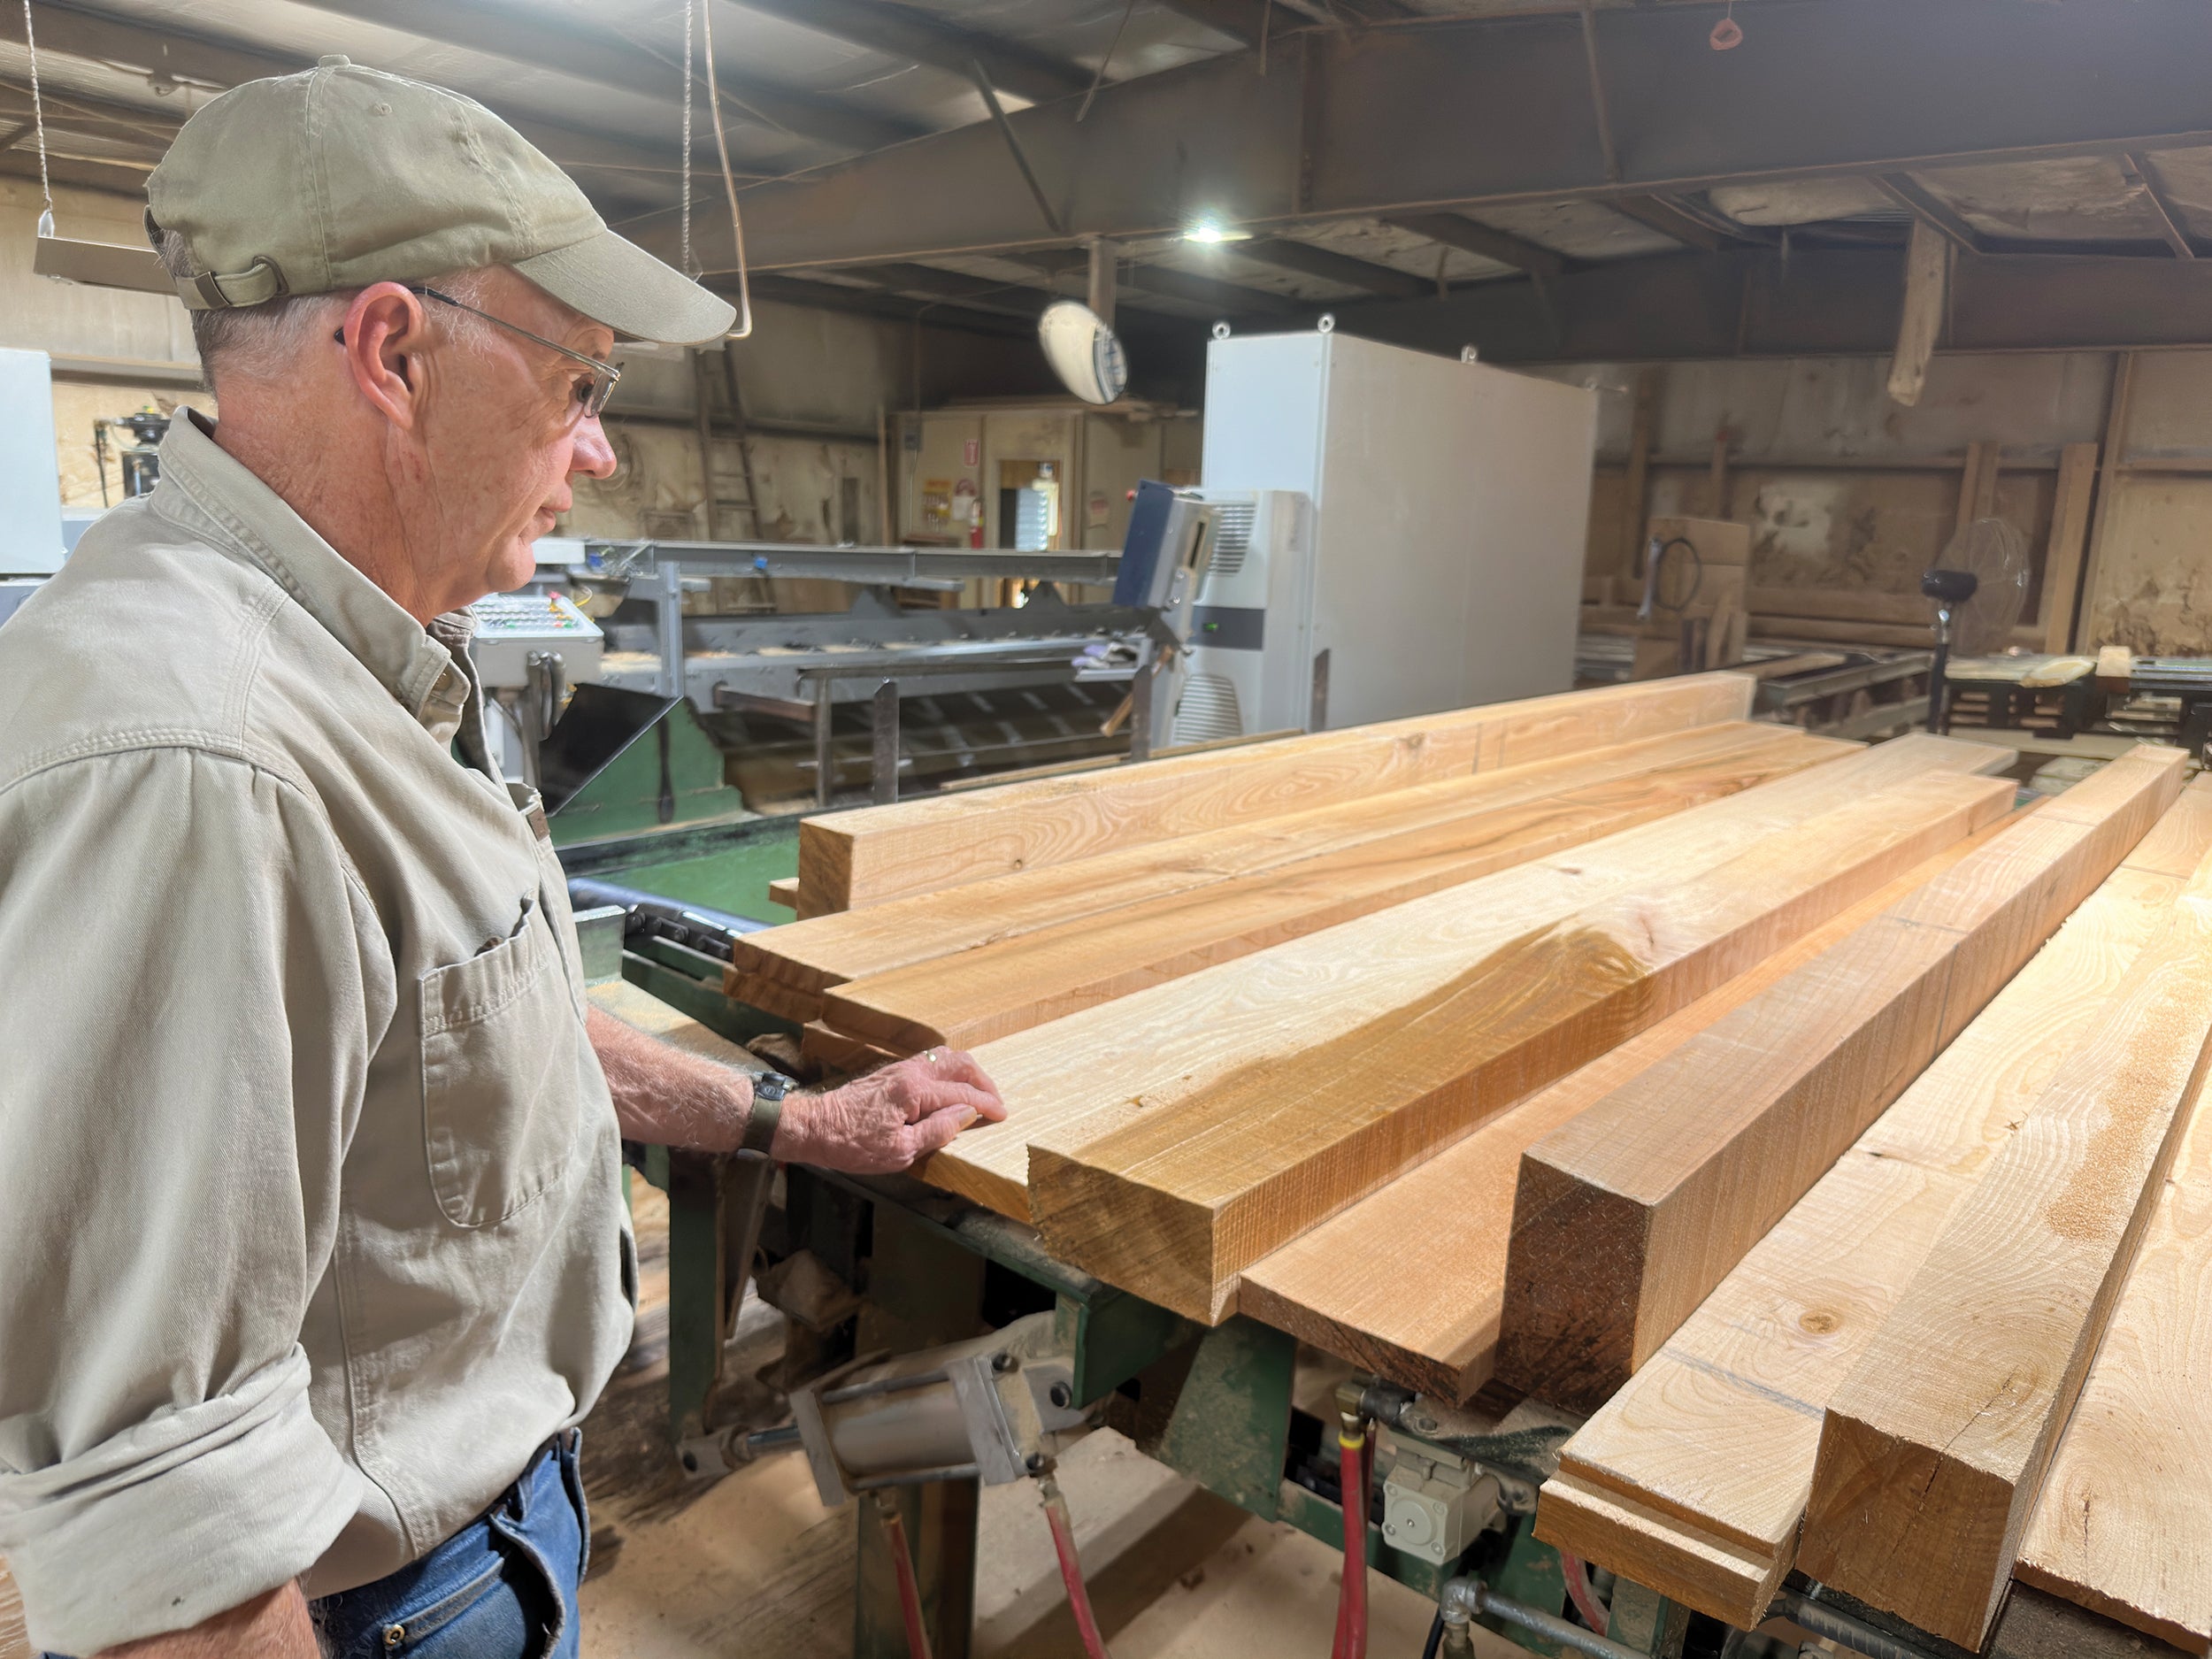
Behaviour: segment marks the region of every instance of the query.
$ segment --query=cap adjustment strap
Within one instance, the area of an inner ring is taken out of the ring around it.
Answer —
[[[244,272],[227,274],[207,273],[177,281],[179,294],[188,310],[205,311],[255,306],[284,296],[290,290],[279,266],[265,256],[257,257]]]

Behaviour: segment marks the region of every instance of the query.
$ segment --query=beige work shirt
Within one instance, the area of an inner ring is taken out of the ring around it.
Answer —
[[[588,1411],[629,1340],[635,1279],[611,1100],[584,1030],[584,984],[563,878],[534,798],[488,776],[464,617],[421,627],[188,419],[170,427],[157,489],[99,519],[58,575],[0,630],[0,1548],[21,1588],[35,1645],[76,1655],[205,1618],[299,1574],[316,1595],[379,1578],[479,1517],[549,1437]]]

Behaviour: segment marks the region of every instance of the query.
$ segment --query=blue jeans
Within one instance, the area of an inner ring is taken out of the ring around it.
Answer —
[[[581,1432],[571,1428],[543,1449],[487,1514],[417,1561],[382,1579],[311,1601],[311,1614],[327,1659],[579,1659],[578,1588],[588,1566],[589,1526],[578,1463]]]
[[[330,1659],[577,1659],[580,1642],[577,1591],[588,1564],[589,1528],[578,1463],[580,1432],[572,1429],[555,1438],[485,1516],[405,1568],[373,1583],[316,1600],[310,1612]]]

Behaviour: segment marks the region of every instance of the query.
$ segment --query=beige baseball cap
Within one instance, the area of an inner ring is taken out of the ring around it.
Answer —
[[[258,304],[276,297],[361,288],[380,280],[416,282],[456,270],[508,265],[574,310],[628,338],[680,344],[703,343],[724,335],[735,319],[732,305],[610,229],[568,175],[491,111],[457,93],[329,56],[304,73],[243,83],[215,98],[186,122],[148,181],[149,231],[182,235],[201,276],[178,284],[184,303],[197,311]]]

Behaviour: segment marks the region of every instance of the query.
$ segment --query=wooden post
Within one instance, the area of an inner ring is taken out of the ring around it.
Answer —
[[[1975,519],[1993,515],[1995,489],[2001,447],[1993,442],[1975,442],[1968,444],[1955,525],[1955,534],[1963,532]]]
[[[895,546],[895,514],[891,489],[892,469],[890,457],[887,409],[879,403],[877,422],[877,480],[879,495],[879,546]]]
[[[2093,442],[2068,444],[2062,449],[2054,501],[2050,536],[2045,557],[2042,586],[2042,649],[2061,655],[2072,649],[2075,618],[2091,504],[2093,498],[2100,446]]]
[[[1941,234],[1922,220],[1915,219],[1908,248],[1905,290],[1898,338],[1888,382],[1888,391],[1893,400],[1908,406],[1916,404],[1924,388],[1927,368],[1944,320],[1950,246]]]
[[[1619,573],[1624,579],[1633,576],[1647,535],[1648,472],[1660,370],[1647,368],[1637,371],[1634,381],[1631,437],[1624,482],[1624,518],[1625,524],[1624,553]]]
[[[1708,517],[1717,519],[1728,519],[1728,476],[1729,446],[1734,435],[1724,422],[1716,431],[1713,441],[1709,486],[1709,495]]]
[[[2139,353],[2131,351],[2120,354],[2116,362],[2087,556],[2078,602],[2078,618],[2074,633],[2077,649],[2094,643],[2094,615],[2111,515],[2133,397]]]

